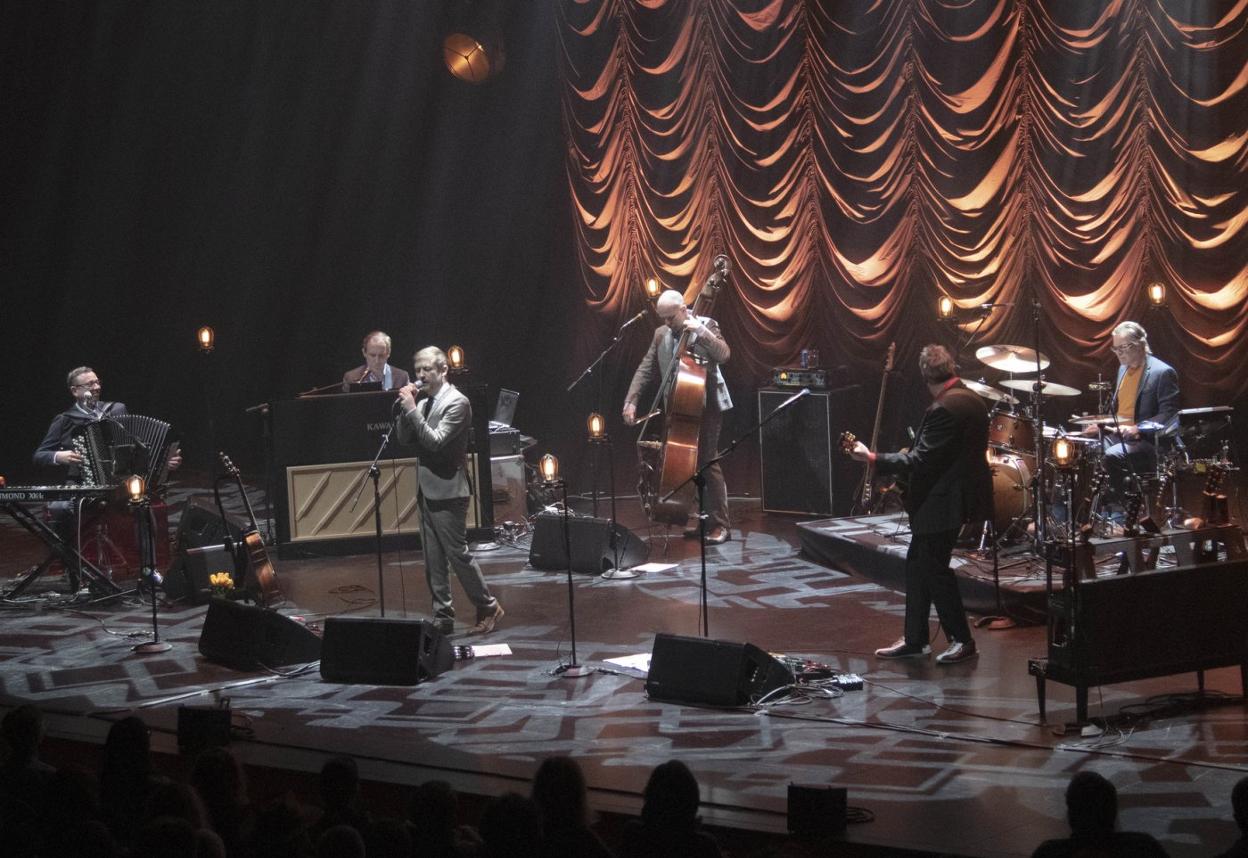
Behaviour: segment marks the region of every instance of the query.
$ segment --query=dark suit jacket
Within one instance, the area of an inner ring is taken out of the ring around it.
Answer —
[[[424,415],[425,396],[418,400],[414,409],[398,418],[399,442],[415,446],[418,459],[418,483],[420,493],[430,500],[445,500],[469,497],[471,493],[466,471],[466,454],[472,426],[472,410],[468,398],[450,383],[446,383],[432,403],[428,415]]]
[[[59,468],[61,472],[60,482],[78,483],[81,479],[81,470],[77,465],[63,466],[56,466],[53,461],[56,451],[73,450],[72,441],[73,435],[95,420],[78,409],[75,405],[55,417],[41,442],[32,456],[34,464],[38,466]],[[127,413],[125,405],[119,402],[101,402],[97,405],[104,413],[116,417]]]
[[[1180,395],[1176,370],[1151,354],[1146,356],[1143,373],[1137,394],[1135,406],[1135,418],[1137,423],[1148,420],[1164,424],[1173,418],[1179,409]],[[1116,389],[1121,384],[1126,368],[1120,365],[1118,369]]]
[[[699,336],[693,343],[693,352],[707,361],[707,397],[706,408],[724,411],[732,409],[732,401],[718,365],[727,362],[730,356],[730,349],[713,319],[701,318],[708,328],[708,334]],[[649,349],[635,372],[625,400],[637,403],[639,397],[651,384],[664,378],[670,370],[676,336],[667,325],[661,325],[655,330]]]
[[[900,475],[909,484],[905,494],[905,506],[914,533],[936,533],[959,529],[964,523],[987,520],[992,514],[992,480],[987,458],[988,434],[988,412],[982,399],[959,382],[939,395],[925,412],[913,448],[907,452],[877,454],[876,473]]]
[[[367,369],[366,364],[344,373],[342,384],[343,393],[349,392],[349,385],[360,382]],[[388,389],[395,389],[409,384],[409,376],[406,371],[391,365],[392,386]]]

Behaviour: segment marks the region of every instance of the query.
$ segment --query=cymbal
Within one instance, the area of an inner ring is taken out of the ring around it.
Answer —
[[[1052,382],[1042,382],[1042,393],[1047,396],[1075,396],[1080,395],[1081,391],[1075,388]],[[1001,386],[1024,391],[1032,391],[1036,384],[1035,379],[1008,379],[1000,382]]]
[[[1002,392],[991,386],[981,381],[976,381],[963,379],[963,384],[969,389],[982,397],[992,401],[1001,401],[1011,405],[1017,404],[1018,400],[1012,395]]]
[[[1080,425],[1095,425],[1103,423],[1112,423],[1115,419],[1110,415],[1078,415],[1070,417],[1069,422]]]
[[[1112,389],[1114,385],[1113,382],[1107,381],[1099,381],[1095,382],[1092,382],[1087,385],[1087,389],[1091,391],[1103,391]]]
[[[1026,347],[1011,345],[992,345],[979,348],[975,353],[976,359],[988,366],[1009,373],[1022,373],[1035,372],[1037,368],[1037,354],[1035,350]],[[1040,371],[1049,366],[1050,360],[1041,353],[1039,367]]]

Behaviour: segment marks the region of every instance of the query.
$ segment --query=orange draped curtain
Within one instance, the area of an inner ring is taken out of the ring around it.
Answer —
[[[591,356],[603,334],[643,305],[641,285],[649,275],[693,298],[719,252],[730,256],[734,277],[714,310],[732,345],[735,380],[753,385],[809,347],[857,371],[879,365],[890,340],[910,359],[925,341],[971,340],[963,354],[964,376],[992,375],[968,357],[976,346],[993,343],[1032,344],[1036,317],[1052,380],[1079,387],[1116,365],[1108,348],[1112,327],[1129,318],[1145,325],[1156,353],[1180,369],[1186,406],[1228,401],[1248,390],[1245,296],[1248,292],[1248,1],[1199,3],[1157,0],[562,0],[559,17],[567,165],[586,321],[579,350]],[[1003,303],[975,330],[941,328],[933,308],[942,292],[964,307]],[[1156,280],[1168,288],[1168,306],[1149,310],[1143,288]]]

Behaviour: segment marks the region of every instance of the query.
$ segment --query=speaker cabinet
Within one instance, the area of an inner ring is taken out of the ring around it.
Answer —
[[[375,617],[329,617],[325,622],[320,670],[322,678],[331,682],[352,684],[393,685],[414,685],[439,675],[448,670],[453,662],[453,651],[448,640],[432,623],[422,620],[394,619]]]
[[[619,568],[629,568],[644,562],[649,554],[649,545],[626,528],[617,524],[614,530],[615,547],[613,543],[610,519],[569,516],[568,521],[568,540],[571,546],[572,570],[579,573],[600,574],[614,565],[616,549],[619,555]],[[537,517],[530,548],[529,563],[535,568],[545,570],[567,570],[568,564],[564,533],[564,519],[562,513],[544,512]]]
[[[249,523],[240,516],[231,515],[224,521],[212,499],[200,497],[192,497],[186,502],[179,521],[177,533],[178,549],[195,548],[224,542],[227,534],[236,542],[241,541],[243,531],[249,528]]]
[[[222,544],[187,548],[182,552],[178,561],[172,567],[164,585],[165,592],[171,599],[185,599],[188,603],[197,605],[208,601],[211,594],[210,576],[217,572],[226,571],[238,578],[234,555]]]
[[[844,516],[850,513],[856,480],[846,457],[836,455],[836,433],[833,428],[833,402],[836,397],[844,398],[853,387],[838,390],[813,392],[795,403],[760,428],[760,454],[762,507],[764,511],[826,516]],[[797,391],[767,388],[758,391],[759,416],[763,419]],[[845,411],[843,401],[836,411],[842,415]]]
[[[741,706],[758,699],[769,692],[793,683],[795,675],[787,666],[754,645],[672,635],[660,633],[655,638],[645,690],[650,698],[663,701],[721,706]]]
[[[239,670],[248,671],[316,661],[321,657],[321,639],[305,626],[274,611],[222,599],[212,599],[206,614],[199,642],[199,651],[208,661]]]

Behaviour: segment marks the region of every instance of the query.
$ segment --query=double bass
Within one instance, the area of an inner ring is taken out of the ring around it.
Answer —
[[[656,523],[682,526],[696,509],[696,488],[691,479],[697,471],[699,439],[706,402],[708,378],[706,362],[694,353],[689,330],[680,333],[669,372],[661,380],[659,391],[641,426],[637,447],[640,470],[639,493],[648,518]],[[715,256],[712,272],[690,311],[695,316],[709,316],[717,294],[728,279],[729,262],[726,255]],[[659,439],[647,439],[647,431],[651,420],[660,415],[660,404],[666,410]]]

